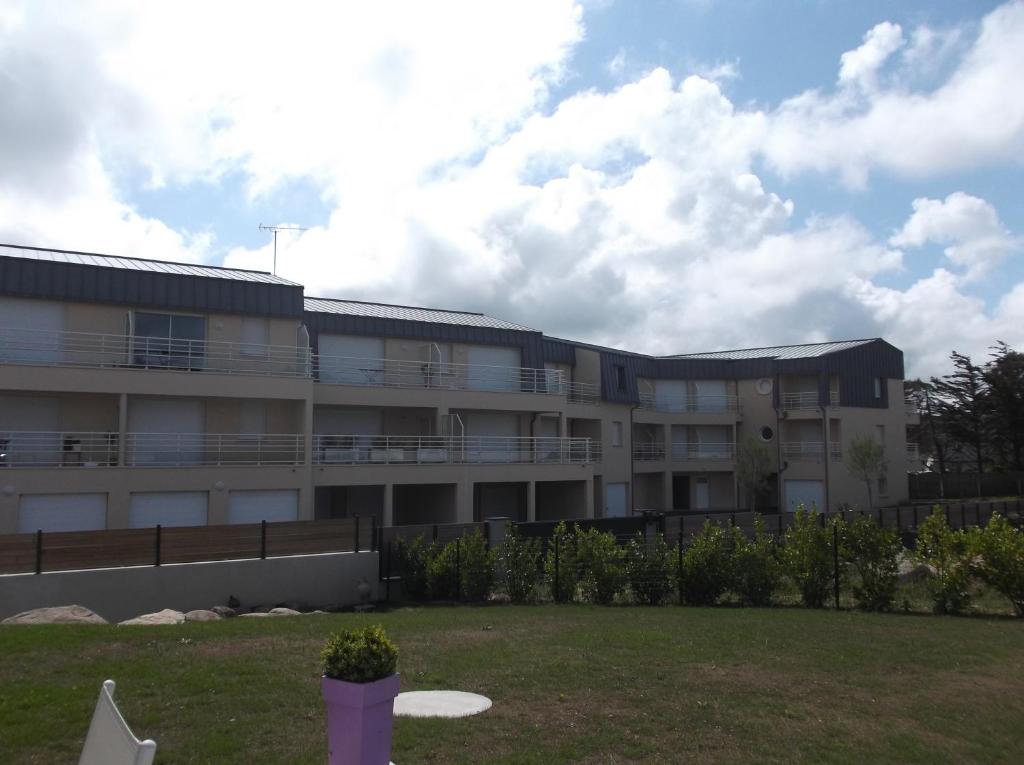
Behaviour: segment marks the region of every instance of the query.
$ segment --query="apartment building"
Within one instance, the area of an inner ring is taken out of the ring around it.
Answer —
[[[361,515],[389,524],[452,522],[499,516],[524,520],[623,515],[636,509],[691,510],[743,507],[748,501],[735,479],[737,444],[749,433],[772,449],[774,492],[761,503],[786,509],[799,502],[864,505],[867,494],[843,466],[843,449],[853,436],[869,434],[884,442],[891,467],[877,494],[890,503],[906,498],[907,415],[902,393],[902,353],[880,339],[657,358],[544,336],[540,331],[481,314],[307,297],[301,285],[260,272],[4,245],[0,250],[0,533],[293,520]]]

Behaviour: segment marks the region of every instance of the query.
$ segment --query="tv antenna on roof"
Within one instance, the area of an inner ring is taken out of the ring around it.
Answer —
[[[295,231],[308,231],[309,228],[290,226],[279,226],[259,224],[259,230],[264,231],[269,231],[273,232],[273,266],[272,273],[276,275],[277,245],[277,235],[280,230]]]

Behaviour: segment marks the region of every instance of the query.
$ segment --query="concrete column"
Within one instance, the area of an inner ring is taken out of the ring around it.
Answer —
[[[592,477],[583,481],[584,485],[584,517],[589,519],[594,517],[594,485]]]
[[[534,481],[527,481],[527,497],[526,518],[527,522],[532,522],[536,521],[536,487]]]
[[[566,412],[560,410],[559,414],[558,427],[558,434],[560,438],[565,438],[569,436]]]
[[[393,513],[394,513],[393,490],[393,484],[387,482],[384,486],[384,492],[382,514],[382,526],[393,526],[394,522]]]
[[[121,393],[119,397],[118,434],[118,465],[122,467],[126,466],[127,442],[128,402],[128,398],[126,393]]]
[[[313,456],[313,433],[314,411],[314,404],[312,398],[307,398],[303,400],[304,408],[303,425],[304,447],[304,465],[308,468],[312,466]]]

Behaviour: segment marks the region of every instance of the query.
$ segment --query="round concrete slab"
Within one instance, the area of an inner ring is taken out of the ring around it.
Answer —
[[[478,714],[487,710],[492,706],[491,700],[484,696],[467,692],[436,690],[400,693],[395,699],[394,712],[395,716],[420,717],[458,718]]]

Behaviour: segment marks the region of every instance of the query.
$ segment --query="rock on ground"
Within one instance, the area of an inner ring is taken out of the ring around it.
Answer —
[[[140,615],[140,616],[120,622],[119,625],[129,625],[133,626],[142,625],[171,625],[184,623],[185,619],[185,615],[181,612],[170,609],[165,609],[158,612]]]
[[[77,605],[38,608],[23,612],[7,618],[0,623],[5,624],[108,624],[107,620],[87,608]]]
[[[212,610],[197,609],[185,613],[184,618],[186,622],[203,622],[219,620],[222,618],[219,614]]]
[[[237,611],[232,607],[219,605],[212,608],[209,610],[224,618],[230,618],[238,615]]]
[[[301,615],[300,611],[294,609],[282,607],[274,607],[268,613],[268,615],[275,616],[292,616]]]

